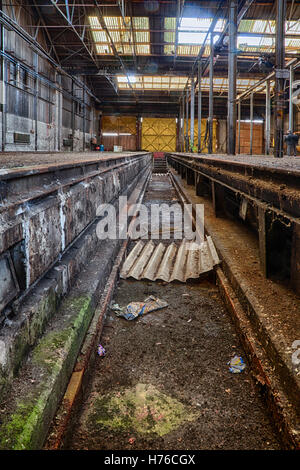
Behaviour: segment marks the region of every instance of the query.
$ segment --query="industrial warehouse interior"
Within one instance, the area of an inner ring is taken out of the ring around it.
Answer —
[[[202,450],[277,451],[300,450],[300,0],[4,0],[0,2],[1,55],[0,120],[0,451],[63,451],[99,451],[99,464],[195,465],[200,462]]]

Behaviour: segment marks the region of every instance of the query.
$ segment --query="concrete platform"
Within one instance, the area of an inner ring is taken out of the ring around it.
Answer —
[[[193,158],[205,161],[212,162],[216,161],[220,162],[229,163],[235,163],[246,166],[252,166],[273,169],[280,169],[285,170],[300,171],[300,157],[295,157],[285,156],[282,158],[276,158],[272,155],[253,155],[241,154],[237,155],[217,154],[212,154],[210,155],[206,154],[184,153],[174,153],[174,154]]]
[[[80,162],[102,161],[127,157],[142,154],[148,152],[123,152],[119,153],[93,151],[95,152],[21,152],[8,152],[0,153],[0,169],[10,169],[28,166],[46,166],[44,165],[71,163],[77,164]]]
[[[279,276],[283,279],[288,279],[292,288],[300,294],[300,276],[299,272],[300,242],[300,159],[294,158],[275,159],[271,157],[229,157],[213,155],[207,156],[192,154],[173,153],[168,155],[169,164],[185,179],[189,185],[195,185],[197,195],[209,197],[212,201],[215,217],[230,217],[240,221],[256,232],[259,242],[260,261],[261,269],[265,277]]]
[[[221,259],[223,268],[245,313],[245,323],[248,337],[254,337],[253,341],[259,351],[259,357],[253,358],[253,362],[258,361],[263,367],[269,382],[265,382],[257,371],[257,379],[268,393],[270,393],[276,421],[284,439],[288,446],[299,447],[299,418],[300,414],[299,401],[300,382],[299,377],[299,366],[293,363],[292,356],[295,351],[293,347],[295,340],[299,339],[300,324],[299,320],[300,304],[300,298],[283,283],[265,278],[260,268],[258,241],[253,233],[248,228],[234,220],[215,216],[213,204],[209,199],[195,194],[195,186],[188,184],[174,172],[174,176],[182,186],[192,203],[205,204],[205,229],[213,239]],[[284,426],[289,426],[288,433]]]

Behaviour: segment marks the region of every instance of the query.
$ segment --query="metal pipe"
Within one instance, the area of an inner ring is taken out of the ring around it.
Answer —
[[[241,100],[239,100],[238,103],[238,154],[240,154],[240,139],[241,123]]]
[[[294,72],[293,68],[294,67],[290,66],[290,70],[289,97],[289,131],[290,129],[293,133],[294,128],[294,124],[293,107],[293,102],[292,98],[293,90]]]
[[[201,149],[201,128],[202,110],[202,91],[201,87],[202,71],[202,64],[201,60],[199,60],[198,65],[198,153],[200,153]]]
[[[271,113],[270,92],[270,80],[267,80],[266,85],[266,102],[265,123],[265,151],[266,155],[270,155],[270,123]]]
[[[236,85],[237,63],[236,53],[237,47],[237,4],[236,0],[230,0],[229,17],[229,40],[228,63],[228,106],[227,129],[227,153],[233,155],[236,153]]]
[[[208,153],[211,154],[212,153],[213,129],[213,74],[214,54],[213,33],[211,33],[210,40],[210,57],[209,78],[209,113],[208,124],[209,134],[208,149]]]
[[[253,100],[253,91],[250,96],[250,155],[252,155],[253,151]]]
[[[284,76],[285,58],[285,24],[286,0],[277,0],[276,7],[276,33],[275,54],[276,58],[275,81],[275,124],[274,135],[275,139],[274,158],[283,158],[283,145],[284,123],[284,86],[285,80]]]
[[[190,102],[191,110],[191,115],[190,134],[190,146],[189,150],[192,152],[193,152],[194,142],[194,127],[195,107],[195,83],[194,76],[191,80],[191,104]]]

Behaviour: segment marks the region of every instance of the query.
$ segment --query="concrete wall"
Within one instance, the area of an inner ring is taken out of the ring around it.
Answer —
[[[20,151],[85,151],[91,149],[91,139],[99,137],[99,114],[96,110],[96,102],[85,81],[85,77],[72,77],[56,69],[52,63],[33,48],[13,30],[4,29],[4,39],[1,43],[1,49],[6,56],[2,57],[0,99],[3,106],[0,115],[0,151]],[[20,26],[25,30],[32,30],[27,26],[35,21],[27,11],[22,9],[22,16],[15,13],[20,10],[17,0],[12,7],[4,7],[5,14],[14,19],[14,12]],[[37,34],[36,41],[47,51],[47,46],[42,29]],[[29,138],[29,142],[23,143],[16,141],[15,133],[24,134]],[[71,145],[65,146],[67,139]]]
[[[152,160],[150,154],[138,154],[129,156],[120,156],[99,160],[61,165],[53,164],[39,169],[9,170],[2,170],[0,192],[0,382],[0,393],[8,378],[17,370],[27,351],[42,333],[47,323],[56,310],[62,297],[67,293],[79,273],[94,253],[102,248],[107,241],[98,239],[96,229],[98,221],[97,212],[98,205],[109,203],[118,204],[118,195],[129,195],[150,170]],[[115,241],[108,240],[109,245],[114,245]]]

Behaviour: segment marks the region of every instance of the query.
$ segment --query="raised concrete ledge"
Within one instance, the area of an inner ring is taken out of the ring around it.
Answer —
[[[285,169],[267,166],[263,167],[255,165],[255,157],[253,157],[253,164],[222,159],[218,159],[214,157],[206,157],[189,154],[177,154],[173,153],[169,155],[172,161],[189,171],[189,170],[197,172],[202,177],[207,178],[219,184],[223,187],[239,192],[243,196],[253,200],[254,204],[264,206],[276,211],[282,215],[298,220],[300,217],[300,193],[299,189],[300,179],[300,171],[292,170],[285,171]]]
[[[75,285],[63,302],[45,331],[41,339],[31,351],[18,376],[14,378],[9,389],[6,393],[1,406],[0,449],[41,449],[56,410],[63,396],[83,341],[90,324],[94,327],[93,316],[111,272],[115,259],[124,240],[106,240],[101,243],[94,255],[80,272]],[[144,189],[149,172],[145,171],[143,177],[132,183],[133,204]]]
[[[29,295],[16,300],[13,305],[15,315],[5,321],[4,325],[0,331],[0,342],[2,354],[0,356],[0,394],[10,382],[16,373],[29,350],[36,342],[43,332],[49,320],[53,316],[63,297],[69,290],[77,276],[85,266],[89,257],[102,247],[103,242],[98,239],[96,229],[98,218],[96,218],[92,225],[81,233],[75,242],[63,256],[32,289]],[[139,182],[143,182],[150,170],[149,164],[133,179],[122,195],[129,195],[136,190]],[[118,207],[118,194],[110,201]]]
[[[134,179],[138,177],[145,168],[151,166],[151,157],[149,153],[141,153],[131,157],[119,156],[119,163],[115,164],[115,158],[100,162],[92,162],[88,171],[82,162],[77,166],[70,166],[66,169],[60,169],[62,173],[56,171],[49,173],[32,175],[27,178],[19,178],[19,185],[15,184],[15,179],[10,180],[11,186],[10,190],[2,187],[2,192],[7,195],[0,206],[0,264],[0,268],[10,272],[10,289],[0,284],[0,312],[7,308],[14,308],[15,304],[11,304],[12,298],[17,298],[24,295],[65,253],[77,239],[80,234],[90,226],[96,218],[97,209],[99,205],[109,203],[115,198],[126,191]],[[36,187],[32,179],[36,177]],[[7,295],[8,289],[12,295]]]
[[[210,165],[218,166],[222,168],[226,168],[231,167],[231,169],[249,175],[255,176],[257,172],[266,176],[268,175],[273,177],[277,174],[288,178],[293,177],[300,177],[300,157],[285,157],[282,159],[277,159],[272,156],[258,155],[238,155],[212,154],[211,155],[205,154],[183,153],[173,152],[168,154],[192,160]]]
[[[12,177],[24,176],[37,173],[41,173],[68,168],[76,166],[88,166],[92,164],[100,164],[104,162],[115,161],[142,156],[151,153],[147,151],[141,151],[137,152],[123,152],[119,153],[109,152],[5,152],[0,153],[0,178],[8,179]]]

